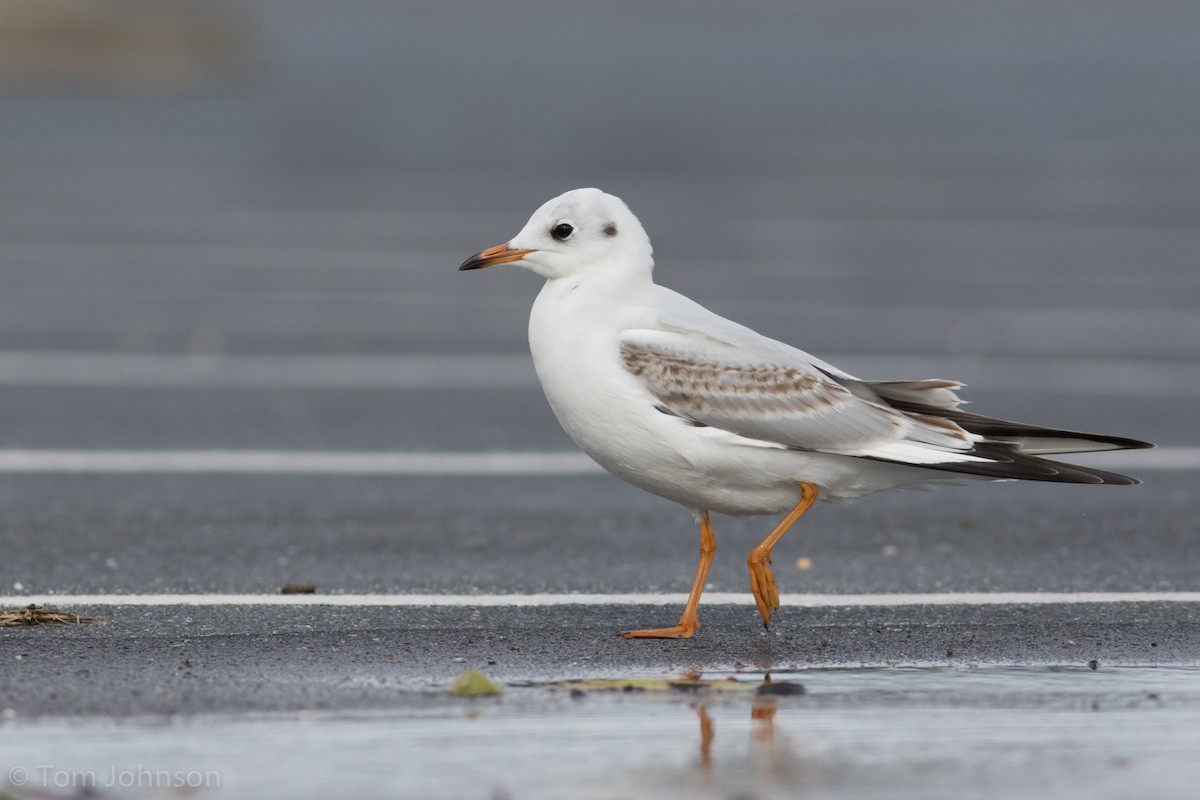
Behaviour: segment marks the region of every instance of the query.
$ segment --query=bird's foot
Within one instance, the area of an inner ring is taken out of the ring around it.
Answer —
[[[770,560],[769,555],[756,557],[753,551],[747,561],[749,569],[751,589],[765,628],[769,629],[772,614],[780,605],[779,595],[774,576],[769,564]]]
[[[677,625],[667,628],[633,630],[620,633],[625,639],[642,638],[684,639],[691,638],[700,627],[698,619],[689,619],[685,616]]]

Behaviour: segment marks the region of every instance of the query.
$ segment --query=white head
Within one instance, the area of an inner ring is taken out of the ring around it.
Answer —
[[[622,200],[594,188],[583,188],[570,191],[547,202],[536,211],[521,231],[507,243],[482,251],[468,259],[460,266],[460,270],[480,269],[502,263],[515,263],[549,279],[581,275],[594,271],[631,270],[649,277],[653,266],[652,251],[649,239],[640,223]]]

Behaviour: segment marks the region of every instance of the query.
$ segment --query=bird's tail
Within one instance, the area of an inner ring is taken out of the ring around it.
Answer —
[[[953,391],[961,386],[951,381],[864,381],[875,394],[897,410],[910,414],[940,418],[953,422],[969,433],[981,437],[983,441],[976,444],[974,452],[996,460],[973,467],[961,464],[946,467],[963,472],[976,471],[993,477],[1078,483],[1130,485],[1140,483],[1135,479],[1102,470],[1040,458],[1041,455],[1152,448],[1154,444],[1130,438],[1047,427],[998,419],[963,411],[957,407],[959,400]]]

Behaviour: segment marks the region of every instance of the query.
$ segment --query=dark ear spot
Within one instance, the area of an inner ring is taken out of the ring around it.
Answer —
[[[609,237],[617,235],[617,228],[615,224],[610,222],[604,226],[603,231],[604,234]]]

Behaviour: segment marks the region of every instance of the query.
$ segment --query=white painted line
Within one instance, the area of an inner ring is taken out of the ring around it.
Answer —
[[[325,270],[373,269],[377,270],[396,269],[402,262],[428,259],[436,263],[444,263],[449,271],[462,257],[458,252],[407,252],[397,248],[383,247],[257,244],[163,243],[28,241],[10,241],[3,244],[6,260],[29,264],[107,265],[114,262],[166,264],[175,267],[182,265],[238,265],[248,267],[274,266],[293,270],[314,267]]]
[[[383,475],[444,476],[467,475],[573,475],[602,473],[603,469],[581,452],[371,452],[226,450],[130,451],[21,450],[0,450],[0,473],[157,473]]]
[[[250,450],[30,450],[0,449],[0,473],[63,473],[124,474],[133,473],[378,475],[445,476],[468,475],[495,476],[548,476],[600,474],[604,470],[581,452],[559,451],[434,452],[373,452]],[[1180,471],[1200,470],[1200,447],[1178,447],[1081,455],[1072,459],[1110,469]]]
[[[381,452],[240,450],[39,450],[0,449],[0,473],[74,473],[107,474],[140,473],[374,475],[447,476],[466,475],[499,476],[544,476],[601,474],[604,470],[581,452],[564,451],[424,452]],[[1109,452],[1074,456],[1073,460],[1111,469],[1170,471],[1200,470],[1200,447],[1166,447],[1149,450]]]
[[[686,603],[687,594],[618,593],[614,594],[535,593],[531,594],[418,594],[272,595],[250,594],[166,594],[24,595],[0,596],[0,607],[26,606],[31,603],[53,606],[320,606],[347,607],[536,607],[632,605],[674,606]],[[1119,603],[1200,603],[1200,592],[997,592],[990,593],[806,594],[781,595],[781,605],[788,607],[893,607],[904,606],[1104,604]],[[702,597],[705,605],[754,606],[754,600],[749,593],[708,592]]]
[[[343,389],[452,389],[535,388],[538,382],[528,353],[491,354],[335,355],[255,355],[223,356],[128,353],[40,353],[0,351],[0,385],[27,386],[126,388]]]
[[[1149,470],[1176,471],[1188,471],[1200,469],[1200,447],[1163,447],[1154,449],[1157,455],[1147,460],[1145,468]],[[1128,456],[1121,463],[1126,463],[1133,467],[1137,466],[1131,453],[1122,452],[1121,456]]]
[[[0,385],[133,388],[334,389],[444,389],[537,388],[537,380],[528,353],[468,354],[322,355],[295,354],[257,355],[221,355],[0,351]],[[974,390],[1094,394],[1109,397],[1200,397],[1200,362],[1040,357],[904,355],[861,354],[828,356],[827,360],[866,378],[942,377],[963,380]]]
[[[1145,450],[1112,451],[1047,457],[1113,471],[1127,470],[1170,471],[1191,471],[1200,469],[1200,446],[1168,446]]]
[[[854,374],[867,379],[918,378],[948,378],[964,382],[968,387],[961,395],[970,400],[973,391],[1080,394],[1108,397],[1187,397],[1200,398],[1200,362],[1163,360],[1016,356],[844,355],[827,360]]]

